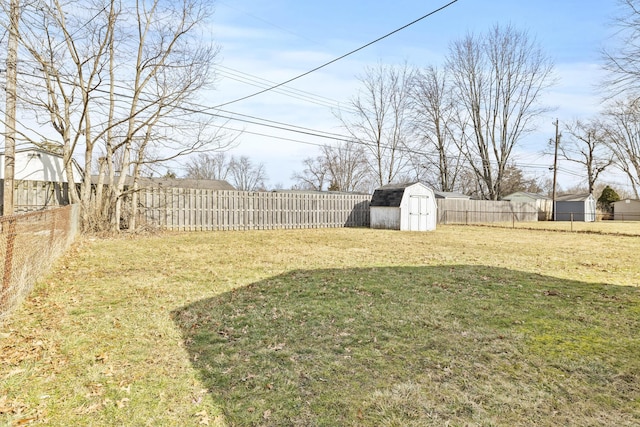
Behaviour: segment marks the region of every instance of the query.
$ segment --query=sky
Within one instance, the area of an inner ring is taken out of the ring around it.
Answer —
[[[555,130],[553,124],[556,118],[561,122],[595,115],[603,103],[597,86],[603,74],[600,68],[602,49],[615,45],[613,21],[619,10],[617,0],[544,0],[530,1],[508,0],[459,0],[445,9],[381,41],[282,87],[238,102],[233,101],[304,73],[360,47],[445,5],[449,0],[344,1],[244,0],[216,0],[214,14],[207,31],[220,48],[215,89],[205,93],[199,103],[208,106],[220,106],[221,114],[235,119],[219,123],[229,128],[243,131],[230,154],[249,156],[253,162],[264,164],[269,179],[267,188],[289,188],[293,183],[292,174],[303,169],[302,161],[319,153],[318,145],[333,144],[333,140],[307,134],[323,132],[346,135],[335,114],[340,108],[345,108],[361,86],[359,79],[366,67],[378,64],[399,65],[405,63],[420,68],[430,65],[442,65],[450,44],[470,33],[483,33],[495,25],[509,25],[528,32],[555,64],[556,85],[544,95],[542,102],[554,110],[540,118],[539,130],[526,139],[513,157],[516,162],[527,166],[522,169],[532,176],[551,176],[552,159],[542,154]],[[558,177],[561,189],[584,183],[572,164],[560,164]],[[611,173],[602,179],[624,189],[627,185],[622,175]],[[260,122],[283,127],[297,126],[308,133],[291,132],[238,120]],[[185,172],[181,165],[172,165],[178,175]]]

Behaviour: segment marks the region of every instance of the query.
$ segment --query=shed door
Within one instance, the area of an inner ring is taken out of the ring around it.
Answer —
[[[415,196],[410,196],[409,202],[409,231],[426,231],[428,222],[428,196],[422,195],[417,195]]]

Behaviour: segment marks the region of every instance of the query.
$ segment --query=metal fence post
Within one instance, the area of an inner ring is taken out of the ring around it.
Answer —
[[[571,230],[573,233],[573,227],[574,215],[572,211],[570,214]]]

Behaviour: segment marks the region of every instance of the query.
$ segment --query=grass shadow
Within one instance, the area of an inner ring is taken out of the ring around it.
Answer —
[[[240,426],[357,426],[492,425],[634,425],[640,424],[640,339],[640,293],[638,289],[583,283],[499,268],[463,266],[338,269],[289,272],[216,297],[195,302],[172,313],[194,365],[213,398],[224,408],[229,425]]]

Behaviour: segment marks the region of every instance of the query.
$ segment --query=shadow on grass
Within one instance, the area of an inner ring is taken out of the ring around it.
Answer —
[[[589,284],[497,268],[460,265],[456,266],[294,271],[173,311],[174,322],[181,328],[185,345],[208,390],[224,409],[229,425],[414,426],[452,424],[509,425],[545,425],[636,424],[640,422],[639,339],[640,297],[638,289]]]

